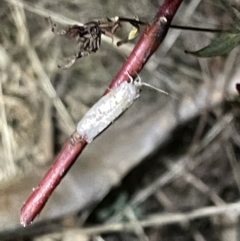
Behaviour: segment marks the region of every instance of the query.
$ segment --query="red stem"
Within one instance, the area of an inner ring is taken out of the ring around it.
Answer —
[[[159,9],[154,19],[152,24],[148,25],[141,36],[130,55],[105,92],[105,94],[112,88],[116,87],[124,81],[128,80],[128,74],[135,77],[137,73],[139,73],[150,57],[157,49],[165,37],[169,28],[170,24],[180,5],[183,0],[165,0],[163,4]],[[25,226],[29,224],[41,211],[48,199],[63,177],[83,150],[87,144],[77,132],[75,131],[70,139],[69,138],[62,148],[59,154],[55,159],[54,164],[52,165],[39,184],[33,191],[24,204],[21,210],[20,220],[22,225]]]
[[[20,220],[21,224],[25,227],[27,225],[40,213],[47,201],[50,196],[61,180],[73,164],[83,150],[87,144],[85,141],[83,141],[77,132],[74,132],[70,139],[68,139],[62,148],[60,152],[56,158],[54,163],[49,169],[40,182],[37,187],[33,189],[32,193],[24,204],[21,210]]]
[[[144,31],[141,35],[139,40],[136,44],[134,48],[129,56],[119,71],[110,84],[108,89],[105,92],[105,94],[111,89],[119,85],[120,83],[129,79],[128,74],[134,77],[138,73],[139,73],[146,63],[150,57],[157,49],[164,39],[168,31],[171,22],[178,8],[183,0],[165,0],[163,4],[159,9],[152,23],[146,27]],[[161,23],[161,18],[165,18],[167,21],[165,24]]]

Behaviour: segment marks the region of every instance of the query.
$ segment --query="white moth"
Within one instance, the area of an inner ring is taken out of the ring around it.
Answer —
[[[92,142],[95,137],[99,134],[113,122],[126,110],[131,106],[134,100],[138,98],[140,91],[141,84],[137,81],[132,79],[130,82],[126,81],[122,82],[119,86],[113,89],[104,96],[89,109],[89,110],[78,124],[77,127],[77,131],[82,137],[85,140],[89,143]]]
[[[126,81],[122,82],[119,86],[113,89],[104,96],[89,109],[89,110],[78,124],[77,127],[77,131],[81,136],[85,140],[89,143],[92,142],[95,137],[99,134],[113,122],[126,110],[131,106],[135,99],[139,97],[140,90],[143,85],[156,90],[167,95],[168,93],[146,83],[141,81],[140,76],[134,80],[129,74],[130,82]]]

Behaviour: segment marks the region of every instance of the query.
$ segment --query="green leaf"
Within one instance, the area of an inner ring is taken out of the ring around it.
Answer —
[[[204,57],[202,58],[208,57],[212,57],[225,55],[227,54],[240,43],[240,33],[229,33],[221,35],[219,38],[214,39],[209,45],[199,50],[195,51],[185,51],[185,53],[193,55],[197,57]]]
[[[133,26],[130,31],[129,30],[128,36],[127,38],[122,40],[122,41],[117,42],[117,45],[118,47],[125,43],[126,43],[136,38],[137,38],[137,35],[138,37],[140,31],[140,27],[137,25],[138,26]]]
[[[128,35],[128,39],[129,41],[134,39],[138,36],[139,32],[139,29],[135,27],[132,27],[132,28],[129,33]]]

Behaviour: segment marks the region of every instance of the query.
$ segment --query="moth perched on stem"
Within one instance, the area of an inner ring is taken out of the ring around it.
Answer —
[[[100,47],[101,43],[101,35],[103,34],[113,39],[115,32],[121,27],[121,23],[126,22],[130,23],[133,27],[128,34],[128,38],[118,42],[117,45],[118,46],[131,40],[137,37],[140,31],[140,25],[147,24],[137,19],[133,19],[121,17],[116,17],[112,18],[107,18],[107,21],[92,21],[88,22],[83,25],[75,25],[69,26],[66,30],[62,30],[58,31],[56,28],[56,23],[55,25],[49,17],[49,21],[52,28],[52,32],[56,34],[56,35],[60,35],[65,36],[71,39],[76,39],[78,46],[78,50],[75,55],[64,59],[64,63],[58,66],[64,68],[68,68],[72,66],[76,61],[76,60],[89,55],[94,52],[97,52]]]
[[[181,4],[183,0],[164,0],[163,4],[158,9],[153,19],[145,30],[129,56],[109,85],[104,94],[105,95],[111,91],[111,89],[118,88],[122,83],[127,81],[130,79],[128,74],[134,77],[145,65],[151,56],[158,48],[164,39],[169,29],[170,24]],[[33,190],[21,209],[21,213],[20,220],[22,225],[25,226],[31,223],[34,219],[41,211],[51,195],[64,176],[65,176],[70,168],[74,163],[87,145],[87,140],[84,140],[78,132],[74,131],[71,137],[69,137],[56,157],[52,165],[39,183],[37,187],[33,189]],[[123,93],[121,88],[117,90],[118,94]],[[91,135],[89,141],[95,137]],[[89,130],[84,127],[84,131]],[[84,126],[79,124],[80,128]],[[130,95],[133,97],[136,95]],[[94,132],[98,134],[99,132]]]

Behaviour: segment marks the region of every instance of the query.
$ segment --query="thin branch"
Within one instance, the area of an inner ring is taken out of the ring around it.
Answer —
[[[129,80],[128,74],[134,77],[139,73],[153,53],[155,52],[164,39],[169,29],[170,24],[172,20],[182,1],[183,0],[165,0],[163,4],[159,9],[154,19],[152,24],[146,26],[145,30],[141,35],[139,40],[136,44],[130,55],[122,66],[121,68],[110,84],[108,89],[104,92],[107,93],[110,89],[114,88],[124,81]]]
[[[183,0],[165,0],[163,4],[159,9],[154,19],[152,24],[148,25],[128,58],[105,92],[106,94],[110,89],[115,88],[125,81],[129,80],[129,75],[134,76],[134,77],[139,73],[150,57],[157,49],[167,34],[170,24],[180,5]],[[34,189],[32,193],[22,207],[20,219],[22,225],[25,226],[32,222],[32,221],[41,211],[49,197],[68,170],[86,146],[86,140],[75,131],[72,136],[63,147],[60,153],[56,158],[54,163],[42,180],[36,189]]]
[[[118,222],[109,224],[93,226],[93,227],[78,229],[67,229],[66,232],[72,232],[81,234],[94,235],[106,233],[119,232],[134,232],[137,225],[141,225],[143,228],[152,227],[159,227],[174,224],[183,224],[197,219],[217,216],[218,215],[235,215],[240,216],[240,202],[219,206],[206,207],[195,210],[191,212],[185,213],[158,214],[150,216],[144,220],[140,220],[128,222]],[[49,237],[52,235],[56,235],[56,233],[47,236]]]
[[[48,199],[59,183],[64,176],[76,160],[85,147],[87,143],[80,139],[78,132],[74,132],[71,138],[65,143],[60,152],[56,158],[54,163],[47,172],[40,182],[37,187],[33,189],[32,193],[24,204],[21,210],[20,222],[24,226],[28,225],[41,211],[45,205]]]
[[[185,30],[192,31],[204,32],[219,33],[231,33],[236,31],[232,29],[215,29],[207,28],[203,28],[188,26],[172,25],[170,25],[170,28]]]

